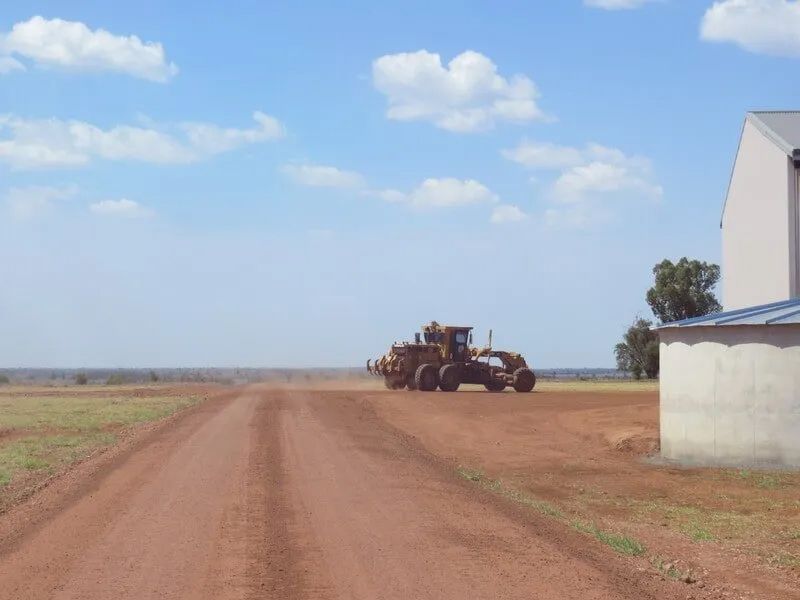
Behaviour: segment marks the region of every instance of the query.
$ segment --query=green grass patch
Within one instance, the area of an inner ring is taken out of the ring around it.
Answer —
[[[467,480],[478,484],[483,488],[490,492],[495,493],[519,504],[529,507],[546,516],[563,519],[564,515],[562,511],[547,501],[541,500],[523,492],[509,488],[503,485],[501,481],[488,478],[481,471],[459,466],[456,471],[459,476]]]
[[[188,397],[136,397],[118,396],[100,397],[82,396],[0,397],[0,429],[39,429],[54,428],[66,430],[88,431],[99,430],[108,426],[125,426],[159,419],[197,402],[200,398]]]
[[[800,556],[791,553],[781,552],[770,557],[766,560],[769,564],[784,567],[788,567],[793,569],[800,568]]]
[[[125,427],[160,419],[200,401],[201,397],[185,396],[171,396],[97,395],[66,392],[62,395],[0,395],[0,430],[14,434],[0,440],[0,489],[7,487],[21,474],[47,474],[87,456],[95,449],[113,444],[117,440],[116,432]]]
[[[725,474],[727,477],[734,478],[759,488],[769,490],[778,489],[787,485],[783,474],[772,472],[755,471],[744,469],[735,471],[726,471]]]
[[[567,523],[573,528],[582,533],[590,535],[619,553],[630,556],[639,556],[645,553],[646,549],[643,544],[630,537],[606,531],[599,528],[593,523],[588,524],[578,520],[568,520],[564,512],[555,505],[520,491],[504,486],[500,480],[486,477],[482,471],[461,466],[456,469],[457,474],[468,481],[480,485],[483,489],[499,495],[521,505],[528,507],[545,516]]]
[[[594,537],[599,541],[607,545],[619,553],[629,556],[639,556],[644,554],[646,550],[645,546],[641,543],[633,538],[606,531],[599,528],[593,523],[589,524],[579,521],[573,521],[569,524],[578,531]]]
[[[714,540],[714,536],[707,530],[700,527],[693,523],[686,527],[684,532],[694,541],[697,542],[710,541]]]
[[[665,523],[668,527],[685,535],[695,542],[702,542],[723,539],[746,539],[764,527],[764,516],[758,513],[746,514],[694,505],[673,505],[660,499],[650,501],[632,501],[628,504],[633,507],[634,514],[638,519],[656,520]]]
[[[15,475],[20,472],[52,472],[60,467],[85,457],[96,448],[109,445],[115,442],[117,436],[107,433],[88,434],[33,436],[19,439],[7,444],[0,446],[0,486],[6,486],[13,480]]]

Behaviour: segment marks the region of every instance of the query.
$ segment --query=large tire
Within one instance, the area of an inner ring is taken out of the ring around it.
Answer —
[[[506,386],[505,381],[500,379],[491,378],[486,381],[484,385],[487,390],[491,392],[501,392],[505,390]]]
[[[458,364],[450,364],[442,367],[439,372],[439,386],[442,391],[447,392],[453,392],[457,391],[460,385],[460,369]]]
[[[523,367],[516,370],[513,375],[513,387],[515,391],[524,393],[531,392],[535,386],[536,382],[536,378],[534,372],[528,368]]]
[[[434,364],[422,364],[417,369],[415,375],[415,380],[416,388],[421,391],[435,391],[439,383],[438,370]]]
[[[416,391],[417,387],[415,379],[415,373],[411,373],[406,376],[405,382],[405,386],[407,390],[412,391]]]

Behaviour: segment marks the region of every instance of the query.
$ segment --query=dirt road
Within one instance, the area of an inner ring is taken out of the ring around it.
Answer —
[[[280,391],[252,388],[230,397],[208,402],[141,440],[136,447],[114,456],[83,479],[51,486],[27,504],[0,517],[0,599],[80,599],[213,598],[418,599],[429,598],[622,599],[706,597],[677,583],[659,579],[567,527],[486,492],[456,476],[452,464],[426,451],[417,441],[380,418],[367,392]]]

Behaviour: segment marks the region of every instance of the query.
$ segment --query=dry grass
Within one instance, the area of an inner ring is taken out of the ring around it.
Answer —
[[[557,380],[540,378],[537,382],[535,390],[551,392],[607,392],[611,393],[620,392],[657,392],[659,388],[658,380],[643,380],[639,381],[629,380],[590,379],[584,380]]]

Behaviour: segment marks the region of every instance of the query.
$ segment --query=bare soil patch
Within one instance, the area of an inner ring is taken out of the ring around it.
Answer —
[[[587,524],[641,541],[651,564],[668,578],[689,577],[734,594],[746,590],[764,598],[796,598],[800,593],[800,473],[722,469],[687,469],[658,465],[647,458],[658,451],[658,398],[656,393],[564,392],[539,392],[530,395],[470,393],[375,393],[368,398],[383,419],[409,434],[436,455],[446,457],[460,467],[478,474],[483,486],[492,485],[507,493],[519,493],[530,502],[542,502],[565,517],[563,522]]]

